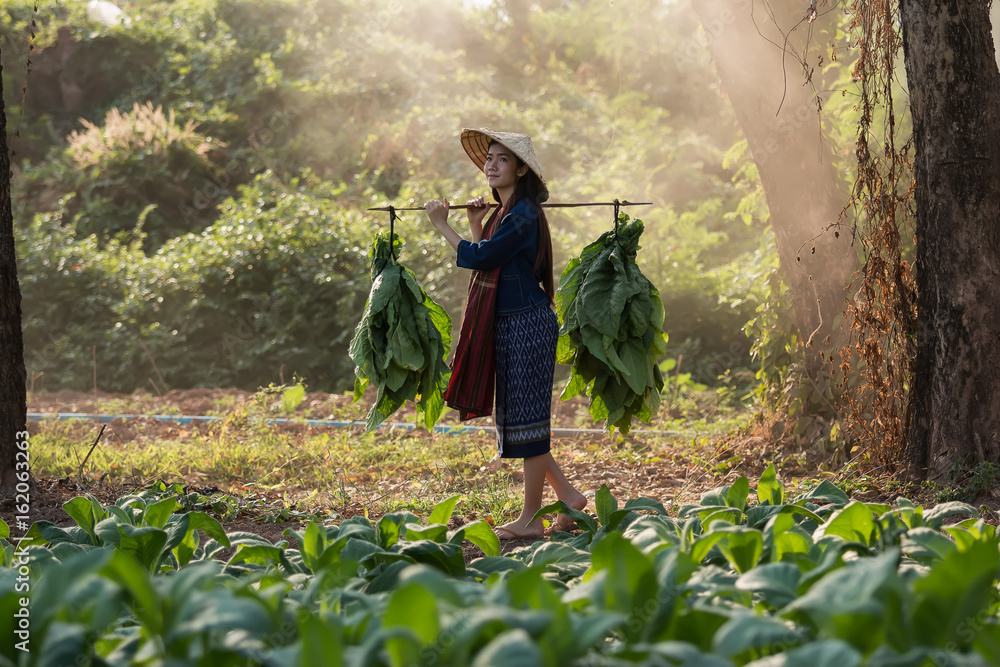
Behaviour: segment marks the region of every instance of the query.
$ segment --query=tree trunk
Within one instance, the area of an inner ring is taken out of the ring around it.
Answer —
[[[952,472],[985,461],[1000,462],[1000,72],[995,61],[987,3],[982,0],[900,0],[904,53],[914,131],[916,190],[916,261],[918,322],[913,400],[913,417],[907,453],[908,472],[915,478],[946,479]]]
[[[758,169],[768,205],[783,276],[789,288],[801,336],[818,344],[835,331],[835,323],[845,306],[845,290],[858,263],[847,234],[841,234],[839,239],[826,227],[837,222],[848,195],[838,185],[829,142],[823,139],[815,94],[803,81],[802,65],[787,48],[783,60],[782,49],[786,39],[757,0],[691,0],[695,11],[701,19],[723,88],[731,102]],[[776,21],[786,30],[800,22],[809,3],[786,0],[775,0],[769,3]],[[789,45],[795,44],[806,31],[804,26],[790,34]],[[818,355],[819,344],[805,352],[811,357]],[[816,22],[835,20],[836,11]],[[824,46],[814,40],[812,54]]]
[[[13,494],[16,482],[14,477],[16,444],[26,439],[26,377],[21,322],[21,297],[18,280],[11,200],[11,174],[7,140],[6,116],[3,101],[2,76],[0,76],[0,494],[5,497]]]

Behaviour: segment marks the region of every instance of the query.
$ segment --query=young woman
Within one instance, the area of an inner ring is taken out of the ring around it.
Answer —
[[[484,173],[497,203],[484,227],[483,222],[491,207],[480,197],[469,201],[468,218],[472,241],[464,240],[447,222],[449,202],[433,200],[424,205],[432,224],[457,251],[457,266],[473,270],[468,301],[454,361],[452,379],[444,398],[449,406],[459,410],[462,420],[489,415],[495,386],[495,419],[499,457],[524,459],[524,506],[517,520],[496,528],[499,539],[532,538],[543,536],[543,522],[532,518],[541,507],[543,485],[547,478],[559,498],[577,510],[586,507],[586,499],[566,478],[550,453],[550,413],[558,324],[552,306],[554,294],[552,250],[548,224],[540,204],[548,199],[548,191],[529,136],[483,129],[463,130],[460,140],[468,155]],[[561,514],[554,527],[567,530],[576,524]]]

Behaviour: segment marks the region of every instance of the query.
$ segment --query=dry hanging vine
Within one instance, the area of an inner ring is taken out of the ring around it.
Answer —
[[[851,7],[851,29],[856,36],[860,54],[852,75],[860,87],[860,115],[856,148],[858,172],[848,209],[855,210],[854,239],[860,246],[864,264],[853,286],[856,290],[847,310],[853,321],[850,343],[842,350],[843,392],[850,409],[847,416],[849,430],[860,445],[868,466],[889,469],[902,462],[911,420],[910,389],[915,351],[916,287],[911,263],[907,258],[907,239],[912,243],[915,215],[911,136],[898,137],[909,128],[897,115],[893,93],[904,94],[896,80],[896,63],[902,45],[897,0],[855,0]]]
[[[31,73],[32,58],[34,54],[37,30],[38,5],[37,0],[33,4],[31,13],[28,46],[28,53],[25,59],[24,71],[24,81],[22,86],[21,97],[18,112],[17,126],[12,135],[10,149],[12,158],[17,155],[15,140],[20,138],[20,131],[23,121],[27,98],[28,88],[28,83]]]

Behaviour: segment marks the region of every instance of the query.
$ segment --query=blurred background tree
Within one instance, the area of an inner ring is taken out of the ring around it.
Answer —
[[[841,225],[856,170],[847,132],[858,124],[854,104],[845,104],[844,93],[851,89],[849,77],[855,58],[846,40],[848,27],[846,13],[790,0],[779,0],[764,4],[726,0],[700,0],[692,4],[701,21],[713,63],[742,130],[762,187],[778,256],[776,280],[772,281],[768,306],[747,330],[755,340],[764,405],[782,418],[792,416],[796,431],[811,431],[810,436],[825,435],[840,418],[848,383],[843,381],[835,351],[848,346],[852,320],[843,316],[850,296],[848,288],[861,264],[854,244],[853,219]]]

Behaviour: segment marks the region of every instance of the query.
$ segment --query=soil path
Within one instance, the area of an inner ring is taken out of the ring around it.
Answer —
[[[675,507],[685,502],[696,502],[703,491],[720,486],[745,473],[754,480],[766,463],[752,456],[733,457],[732,443],[695,442],[680,436],[673,445],[664,443],[664,438],[643,440],[641,435],[629,439],[632,448],[655,447],[659,450],[634,462],[617,460],[606,465],[593,452],[595,439],[613,447],[607,435],[593,429],[584,400],[578,399],[569,402],[553,401],[553,428],[581,430],[554,438],[554,450],[567,476],[591,498],[588,511],[594,511],[593,493],[606,483],[617,498],[650,497]],[[29,413],[139,414],[154,415],[221,415],[255,399],[254,393],[233,389],[173,390],[159,397],[141,393],[128,395],[63,392],[31,395],[28,406]],[[78,484],[74,478],[55,479],[40,477],[32,496],[32,521],[47,520],[62,525],[73,524],[61,505],[76,496],[87,492],[106,504],[137,490],[135,485],[122,482]],[[284,521],[274,507],[281,499],[257,496],[255,500],[264,500],[270,511],[256,516],[249,514],[223,524],[227,532],[244,531],[256,533],[273,542],[285,538],[285,529],[302,527],[302,512],[285,512]],[[352,403],[349,395],[309,393],[295,412],[296,418],[321,420],[336,417],[363,420],[367,402]],[[108,442],[129,443],[136,437],[136,421],[117,420],[109,424],[103,436]],[[143,437],[170,439],[182,430],[171,422],[141,419]],[[193,490],[208,495],[221,489],[187,484],[185,491]],[[503,542],[503,552],[525,545],[524,539]],[[521,484],[520,472],[511,469],[512,484]],[[41,422],[29,419],[29,430],[38,430]],[[478,549],[467,547],[466,558],[476,557]],[[442,424],[456,423],[454,416],[446,414]],[[412,414],[399,414],[396,421],[412,420]],[[804,474],[808,471],[791,469],[783,474]],[[302,424],[288,424],[278,428],[302,428]],[[0,515],[11,514],[4,502]],[[351,514],[338,509],[341,519]],[[358,514],[367,509],[356,507]]]

